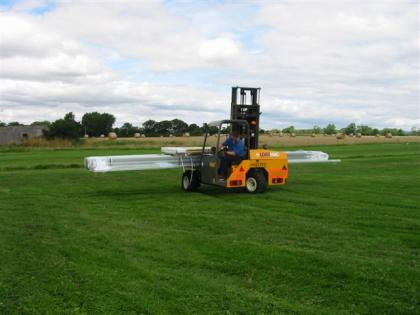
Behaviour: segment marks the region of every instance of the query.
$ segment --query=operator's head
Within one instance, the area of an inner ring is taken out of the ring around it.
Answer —
[[[238,140],[240,136],[240,135],[239,131],[232,131],[231,136],[233,142],[236,143]]]

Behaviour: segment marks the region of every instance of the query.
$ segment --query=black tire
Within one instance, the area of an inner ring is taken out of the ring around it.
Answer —
[[[267,180],[263,172],[263,171],[257,169],[255,170],[251,170],[248,172],[246,181],[245,186],[245,190],[249,193],[261,193],[265,191],[267,186]]]
[[[188,170],[183,173],[181,181],[181,186],[184,191],[190,192],[195,191],[199,188],[200,184],[200,175],[198,171],[194,171]]]

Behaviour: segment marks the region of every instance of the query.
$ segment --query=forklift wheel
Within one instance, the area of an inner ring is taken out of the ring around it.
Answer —
[[[198,171],[194,171],[188,170],[186,171],[185,171],[182,177],[181,184],[183,190],[186,191],[190,192],[192,191],[196,191],[200,185],[200,181]]]
[[[265,176],[262,171],[258,170],[251,170],[248,174],[247,176],[245,188],[247,192],[252,193],[261,193],[265,191],[267,184],[267,182]]]

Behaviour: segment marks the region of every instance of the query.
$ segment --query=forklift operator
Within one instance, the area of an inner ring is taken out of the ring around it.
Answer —
[[[231,166],[233,162],[239,162],[242,160],[245,153],[244,143],[239,139],[240,133],[237,131],[233,131],[231,134],[221,146],[226,149],[222,152],[223,154],[220,159],[220,174],[227,178],[228,174],[228,171]]]

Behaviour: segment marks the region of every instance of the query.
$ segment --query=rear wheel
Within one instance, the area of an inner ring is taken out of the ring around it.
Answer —
[[[263,172],[259,170],[252,170],[248,173],[246,181],[245,190],[250,193],[260,193],[264,192],[267,186],[267,181],[265,176]]]
[[[200,184],[199,172],[197,171],[186,170],[182,176],[181,182],[181,186],[184,191],[189,191],[187,192],[195,191],[199,188]]]

